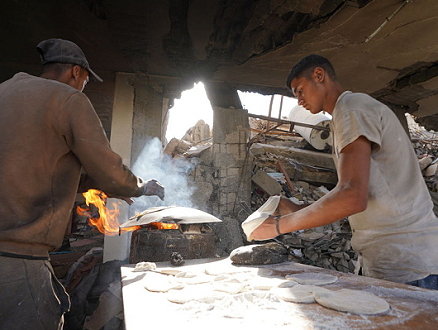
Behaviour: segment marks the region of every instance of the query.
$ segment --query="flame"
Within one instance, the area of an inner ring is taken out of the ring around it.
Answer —
[[[80,215],[87,216],[89,219],[89,224],[94,226],[102,233],[108,235],[114,235],[119,234],[122,232],[132,231],[136,230],[140,228],[140,226],[135,226],[127,228],[120,228],[120,224],[117,219],[120,212],[117,203],[112,203],[112,209],[108,209],[106,206],[107,196],[104,192],[95,189],[91,189],[86,192],[82,195],[85,197],[86,205],[89,206],[92,204],[98,209],[98,213],[92,213],[89,208],[81,208],[79,205],[77,208],[77,213]]]
[[[167,223],[157,222],[153,222],[148,225],[154,228],[160,230],[163,229],[178,229],[178,224],[172,223],[174,224]]]

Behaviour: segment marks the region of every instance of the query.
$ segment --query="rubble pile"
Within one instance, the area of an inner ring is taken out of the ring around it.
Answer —
[[[279,239],[290,249],[290,253],[302,263],[339,271],[347,273],[353,273],[354,271],[357,258],[357,253],[351,248],[351,230],[347,219],[343,219],[332,224],[317,228],[305,230],[301,232],[295,232],[284,235]]]
[[[438,192],[438,134],[432,131],[428,131],[417,123],[411,115],[407,115],[407,118],[409,130],[413,147],[418,158],[420,167],[427,186],[433,197],[433,194]]]

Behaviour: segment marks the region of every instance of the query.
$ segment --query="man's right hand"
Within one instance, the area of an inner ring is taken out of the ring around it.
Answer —
[[[165,194],[164,187],[161,183],[154,179],[149,179],[151,180],[146,181],[143,187],[144,188],[143,193],[143,194],[147,196],[151,196],[155,195],[159,197],[162,201],[164,198]]]

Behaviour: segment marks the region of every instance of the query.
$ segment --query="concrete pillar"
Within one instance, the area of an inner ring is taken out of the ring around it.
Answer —
[[[166,118],[163,114],[163,107],[167,107],[167,103],[163,103],[163,96],[159,89],[158,84],[151,85],[146,77],[134,74],[122,73],[117,73],[116,78],[111,129],[111,137],[110,141],[112,149],[121,156],[125,165],[129,167],[134,163],[149,140],[155,137],[162,139],[163,133],[162,125]],[[129,256],[130,242],[131,233],[125,233],[120,236],[105,236],[104,245],[104,261],[115,260],[128,260]],[[119,200],[109,200],[106,207],[111,208],[112,203],[117,201],[120,212],[118,219],[120,224],[126,221],[129,217],[129,205]]]
[[[245,203],[250,207],[250,172],[252,165],[252,160],[247,149],[249,134],[249,124],[247,112],[243,109],[236,89],[231,88],[225,83],[206,83],[205,88],[213,109],[213,145],[212,160],[216,173],[218,183],[214,190],[216,202],[213,206],[213,212],[223,220],[225,225],[225,230],[217,234],[224,237],[218,238],[227,242],[227,253],[238,246],[243,245],[240,224],[246,217],[246,213],[239,212],[242,208],[241,203]]]
[[[117,73],[115,87],[111,129],[111,138],[110,140],[111,148],[122,157],[123,163],[129,167],[131,163],[132,128],[134,108],[134,88],[130,82],[134,76],[133,74]],[[127,260],[129,256],[130,233],[125,233],[120,236],[112,236],[106,235],[104,239],[104,262],[112,260]],[[119,223],[127,221],[129,213],[129,205],[123,202],[119,207],[120,211],[119,218]],[[107,204],[109,206],[118,200],[110,199]]]
[[[164,135],[162,127],[163,121],[163,97],[162,92],[156,89],[158,87],[149,85],[149,81],[141,77],[136,79],[135,84],[134,112],[133,114],[132,129],[133,133],[131,162],[134,164],[144,147],[150,139],[156,137],[161,140],[163,135]]]

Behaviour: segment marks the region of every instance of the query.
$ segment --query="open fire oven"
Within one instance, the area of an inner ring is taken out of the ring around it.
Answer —
[[[141,213],[131,218],[119,227],[122,228],[138,227],[132,232],[130,251],[130,263],[136,263],[144,261],[155,262],[171,260],[172,255],[178,254],[185,259],[189,259],[210,258],[215,256],[215,235],[209,223],[222,222],[217,218],[202,211],[190,208],[180,207],[159,207],[148,209]]]

